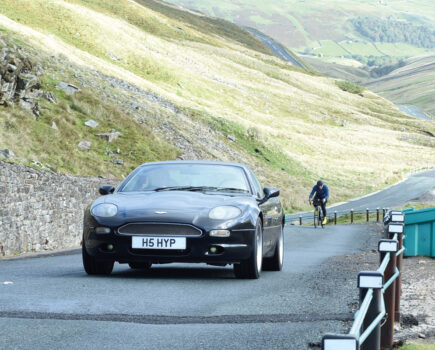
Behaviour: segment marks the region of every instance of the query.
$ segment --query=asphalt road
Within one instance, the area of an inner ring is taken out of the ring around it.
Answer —
[[[433,119],[429,116],[420,110],[418,107],[410,105],[396,105],[400,110],[409,115],[412,116],[416,117],[420,119],[432,121]]]
[[[301,68],[305,69],[305,67],[290,54],[284,46],[276,41],[270,37],[252,28],[244,28],[257,37],[260,41],[268,47],[275,55],[283,60]]]
[[[309,227],[286,227],[284,268],[282,272],[264,272],[259,280],[236,280],[230,267],[213,267],[205,265],[174,264],[157,266],[146,272],[133,271],[125,265],[116,264],[112,275],[103,277],[87,276],[82,267],[80,254],[8,260],[0,260],[0,349],[261,349],[309,349],[309,342],[319,342],[323,334],[330,332],[347,332],[352,318],[351,307],[357,299],[356,276],[358,271],[366,268],[358,258],[348,258],[374,248],[378,227],[362,225],[316,228]]]
[[[343,204],[334,206],[328,210],[330,214],[332,211],[343,212],[348,212],[353,208],[355,211],[360,210],[382,208],[391,208],[405,203],[419,197],[430,190],[435,187],[435,170],[430,170],[415,174],[404,181],[379,192],[361,198],[355,199]],[[304,216],[306,213],[299,213],[286,216],[287,223],[298,219],[300,215]],[[333,194],[333,188],[330,188],[330,192]]]

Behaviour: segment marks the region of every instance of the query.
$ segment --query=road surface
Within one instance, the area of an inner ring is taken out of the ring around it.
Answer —
[[[289,53],[285,47],[270,37],[252,28],[244,28],[248,31],[254,35],[274,53],[275,55],[283,60],[303,69],[305,69],[305,67]]]
[[[423,112],[417,107],[410,105],[396,105],[400,110],[407,114],[411,116],[416,117],[420,119],[431,121],[433,121],[433,119],[429,116]]]
[[[353,317],[351,307],[358,299],[356,284],[357,272],[368,267],[358,258],[348,258],[376,248],[373,238],[377,239],[378,227],[362,225],[315,228],[307,227],[286,227],[284,268],[282,272],[263,272],[260,280],[236,280],[230,267],[213,267],[205,265],[174,264],[157,266],[146,272],[131,270],[125,265],[116,264],[112,276],[99,277],[86,275],[82,267],[80,254],[0,260],[0,348],[11,349],[226,349],[310,349],[309,342],[318,343],[322,335],[329,332],[346,332]],[[373,253],[373,257],[377,264],[377,256]]]

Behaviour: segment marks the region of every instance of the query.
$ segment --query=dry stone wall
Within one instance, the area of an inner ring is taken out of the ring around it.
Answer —
[[[83,214],[84,210],[93,200],[99,196],[98,189],[103,184],[117,185],[117,181],[92,178],[81,178],[41,171],[21,165],[11,164],[0,160],[0,257],[10,256],[27,252],[34,252],[58,249],[78,247],[81,240]]]

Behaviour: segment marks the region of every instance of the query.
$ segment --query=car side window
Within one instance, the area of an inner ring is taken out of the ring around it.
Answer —
[[[249,169],[248,170],[253,183],[255,195],[258,197],[256,198],[262,198],[264,197],[264,193],[260,183],[254,173]]]

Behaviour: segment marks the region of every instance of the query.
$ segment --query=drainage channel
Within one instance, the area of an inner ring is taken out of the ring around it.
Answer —
[[[353,314],[349,313],[325,314],[269,314],[247,315],[232,315],[210,316],[173,316],[151,315],[112,314],[75,314],[55,313],[33,312],[23,312],[0,312],[0,318],[8,318],[50,320],[79,320],[109,322],[119,322],[158,325],[195,324],[238,324],[261,323],[278,323],[301,322],[338,321],[353,321]]]

